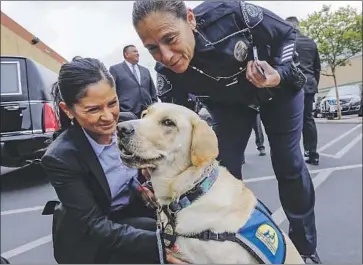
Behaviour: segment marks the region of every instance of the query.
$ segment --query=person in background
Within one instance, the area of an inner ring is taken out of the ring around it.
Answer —
[[[139,64],[139,54],[137,48],[133,45],[128,45],[123,48],[123,55],[125,60],[121,63],[111,66],[109,70],[115,81],[117,94],[119,99],[120,109],[121,112],[131,112],[140,118],[141,112],[147,108],[150,105],[158,101],[157,96],[157,92],[149,70]]]
[[[264,156],[266,155],[264,143],[264,137],[262,129],[262,125],[261,120],[259,112],[256,116],[256,121],[254,125],[253,124],[253,129],[255,133],[255,143],[259,152],[259,156]]]
[[[297,30],[296,47],[296,51],[298,54],[300,63],[299,67],[307,78],[307,81],[303,88],[305,93],[304,102],[303,129],[303,144],[305,152],[304,154],[307,158],[306,162],[313,165],[319,165],[319,155],[317,151],[318,137],[317,130],[313,114],[313,105],[315,101],[315,95],[318,91],[318,88],[320,77],[321,66],[319,52],[315,41],[309,37],[304,35],[300,31],[298,18],[292,16],[285,19]]]
[[[252,127],[254,132],[255,132],[255,143],[259,152],[259,156],[264,156],[266,155],[264,143],[264,137],[262,129],[262,125],[260,115],[261,114],[257,113],[256,118],[256,120]],[[243,154],[243,156],[242,165],[246,163],[245,154]]]
[[[296,31],[291,25],[267,9],[242,1],[204,1],[193,10],[186,7],[184,1],[157,1],[146,0],[134,2],[132,18],[134,27],[145,47],[157,62],[155,69],[165,81],[159,91],[164,91],[161,100],[187,106],[189,94],[209,96],[202,101],[213,118],[213,126],[219,141],[219,161],[238,179],[242,178],[241,165],[246,147],[257,113],[255,108],[259,107],[261,117],[270,144],[272,165],[278,181],[279,194],[282,206],[290,223],[289,236],[306,262],[321,263],[316,251],[317,241],[314,206],[316,201],[314,187],[300,148],[302,129],[304,95],[302,89],[305,79],[300,70],[296,67],[295,54]]]
[[[54,201],[48,202],[43,211],[43,215],[53,214],[53,226],[52,230],[54,254],[55,260],[59,263],[75,264],[94,263],[128,264],[133,263],[152,263],[156,264],[166,261],[173,263],[180,262],[166,253],[160,233],[156,228],[155,211],[145,205],[143,198],[138,192],[142,178],[137,169],[127,168],[120,159],[120,151],[117,144],[116,129],[120,114],[119,103],[113,78],[106,68],[99,60],[91,58],[78,58],[62,65],[59,74],[58,80],[53,86],[52,92],[55,109],[59,119],[61,130],[50,145],[40,163],[56,192],[60,202]],[[137,118],[133,115],[121,115],[128,119]]]

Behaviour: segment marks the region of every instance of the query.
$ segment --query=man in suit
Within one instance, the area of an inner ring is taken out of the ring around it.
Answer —
[[[305,96],[304,103],[303,132],[303,143],[305,151],[305,156],[309,158],[305,161],[310,164],[317,165],[319,164],[319,155],[317,152],[317,130],[313,115],[313,107],[315,94],[318,92],[318,86],[320,78],[320,73],[321,69],[320,58],[317,46],[314,40],[302,34],[299,29],[299,20],[295,17],[289,17],[285,19],[297,30],[296,51],[298,53],[300,62],[300,68],[307,78],[307,81],[304,87]]]
[[[137,48],[133,45],[126,45],[123,49],[124,62],[111,66],[109,70],[114,78],[118,97],[120,104],[120,112],[132,112],[138,117],[140,117],[142,111],[146,109],[150,104],[157,102],[157,96],[156,89],[148,69],[139,65],[139,54]]]

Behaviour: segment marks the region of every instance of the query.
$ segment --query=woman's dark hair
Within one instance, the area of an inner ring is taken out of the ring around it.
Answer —
[[[56,134],[54,138],[67,128],[71,126],[72,122],[64,112],[59,108],[59,104],[62,100],[71,109],[78,100],[86,96],[88,86],[97,83],[102,80],[106,80],[111,87],[115,87],[115,83],[113,78],[103,63],[101,63],[98,59],[90,58],[85,58],[77,57],[70,62],[62,65],[59,72],[58,81],[53,84],[52,90],[52,94],[54,102],[55,111],[61,128]]]
[[[133,5],[133,10],[132,14],[133,24],[135,28],[137,24],[151,13],[156,12],[167,12],[172,13],[175,17],[180,18],[186,21],[187,19],[187,9],[184,1],[162,0],[145,0],[140,1],[135,1]]]

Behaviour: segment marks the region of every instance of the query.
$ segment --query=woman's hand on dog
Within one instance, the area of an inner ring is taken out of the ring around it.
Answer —
[[[173,254],[172,250],[168,249],[166,249],[166,258],[168,262],[168,263],[173,264],[188,264],[188,263],[177,258],[173,256]]]
[[[147,181],[149,181],[151,177],[147,169],[141,169],[141,174],[145,177]]]
[[[142,197],[147,207],[153,209],[157,209],[158,207],[157,199],[156,198],[152,190],[151,190],[146,186],[144,185],[142,186],[143,190],[141,191]],[[148,183],[150,179],[150,175],[146,168],[141,170],[142,175],[146,178],[146,179]]]
[[[143,200],[148,208],[155,209],[159,208],[158,207],[158,205],[157,200],[153,192],[148,188],[144,186],[140,186],[140,189],[143,189],[138,191],[142,194],[141,195]]]
[[[146,206],[149,207],[154,208],[152,207],[158,208],[157,200],[154,194],[151,190],[146,187],[143,187],[142,197],[146,203]],[[177,258],[173,256],[173,254],[172,250],[166,249],[166,258],[168,263],[171,264],[188,264],[188,263]],[[146,178],[147,181],[149,181],[151,177],[147,169],[142,169],[141,171],[142,175]]]

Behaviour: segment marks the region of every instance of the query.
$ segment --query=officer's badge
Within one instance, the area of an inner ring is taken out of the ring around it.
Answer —
[[[235,59],[241,62],[244,62],[246,60],[248,51],[248,46],[246,45],[244,41],[241,40],[237,42],[234,48],[234,55]]]
[[[240,4],[241,10],[244,20],[246,24],[249,28],[253,28],[259,24],[262,21],[263,17],[263,10],[259,7],[256,6],[252,4],[246,3],[243,1],[241,1]]]

